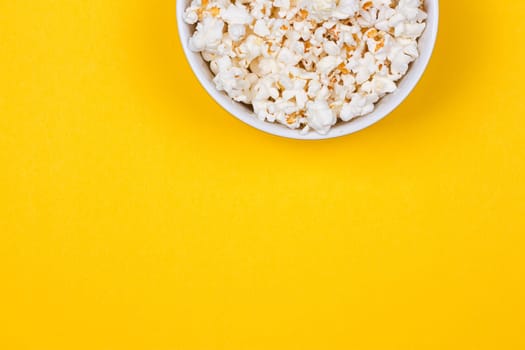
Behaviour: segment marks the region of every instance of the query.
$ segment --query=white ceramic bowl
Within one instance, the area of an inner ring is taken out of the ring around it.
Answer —
[[[302,135],[299,130],[293,130],[283,125],[276,123],[271,123],[259,120],[248,106],[234,101],[223,92],[217,90],[212,80],[213,76],[208,66],[199,53],[192,52],[188,47],[189,40],[194,30],[193,26],[186,24],[182,17],[187,6],[191,0],[177,0],[177,19],[179,35],[184,52],[193,71],[201,84],[212,98],[227,111],[240,120],[253,127],[271,134],[294,139],[327,139],[350,134],[363,129],[379,121],[395,109],[410,93],[419,81],[427,66],[433,51],[438,31],[439,5],[439,0],[425,0],[425,6],[428,16],[426,29],[419,40],[420,57],[412,63],[408,72],[400,81],[395,92],[384,97],[377,103],[373,112],[348,122],[338,122],[325,136],[313,131]]]

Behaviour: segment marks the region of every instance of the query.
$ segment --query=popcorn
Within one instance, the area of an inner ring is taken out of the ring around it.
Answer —
[[[336,68],[342,61],[342,59],[338,57],[332,56],[326,56],[319,61],[317,65],[318,72],[321,74],[327,75],[328,74]]]
[[[336,123],[337,119],[334,113],[328,104],[326,100],[308,101],[306,113],[307,119],[309,126],[316,130],[320,133],[327,133],[331,126],[332,126]]]
[[[307,132],[311,129],[323,134],[339,121],[346,122],[372,112],[377,102],[384,96],[397,90],[397,81],[405,75],[410,65],[419,55],[417,41],[425,29],[426,14],[421,0],[192,0],[183,15],[184,21],[196,27],[189,43],[190,49],[201,54],[209,64],[214,77],[213,81],[217,89],[224,92],[235,101],[251,105],[257,118],[264,121],[280,123],[290,128]]]
[[[252,18],[248,12],[247,8],[241,4],[235,5],[231,4],[219,13],[221,17],[227,24],[232,25],[246,25],[252,22]]]
[[[190,40],[189,44],[191,49],[195,51],[199,51],[213,53],[213,51],[217,49],[223,38],[223,34],[224,22],[218,19],[207,17],[197,24],[195,33]]]

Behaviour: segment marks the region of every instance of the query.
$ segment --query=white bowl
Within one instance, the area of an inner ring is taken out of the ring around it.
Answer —
[[[216,89],[212,80],[213,75],[208,66],[199,53],[192,52],[188,46],[189,40],[194,30],[193,26],[186,24],[183,19],[184,12],[191,0],[177,0],[177,19],[179,35],[185,55],[193,71],[201,84],[212,98],[227,111],[240,120],[253,127],[271,134],[294,139],[307,139],[311,140],[332,138],[347,135],[363,129],[379,121],[395,109],[411,92],[422,76],[427,66],[433,51],[438,31],[439,5],[439,0],[424,0],[425,6],[428,16],[426,29],[419,40],[420,57],[412,63],[408,72],[400,81],[395,92],[384,97],[377,103],[374,112],[347,122],[339,122],[324,136],[314,131],[302,135],[298,129],[294,130],[280,124],[267,122],[259,120],[248,106],[234,101],[223,92]]]

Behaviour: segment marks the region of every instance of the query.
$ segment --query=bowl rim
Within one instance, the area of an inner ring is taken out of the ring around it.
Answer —
[[[370,113],[347,122],[340,122],[333,126],[328,133],[323,134],[313,131],[302,133],[300,129],[291,129],[281,124],[262,121],[252,113],[247,113],[244,106],[228,97],[224,92],[217,90],[209,77],[212,72],[202,70],[202,63],[206,64],[200,54],[190,50],[188,44],[191,32],[184,29],[190,27],[182,18],[188,0],[176,0],[176,18],[179,43],[182,47],[186,61],[202,87],[217,104],[235,118],[256,129],[272,135],[289,139],[304,140],[322,140],[336,138],[349,135],[361,131],[378,122],[393,112],[410,95],[422,78],[428,66],[435,48],[439,26],[439,0],[423,0],[432,4],[432,13],[427,12],[427,26],[419,40],[428,35],[426,45],[420,48],[420,55],[411,65],[408,72],[402,78],[399,83],[404,82],[403,86],[398,88],[394,93],[388,94],[379,100],[374,111]],[[383,106],[382,110],[377,109],[379,105]],[[242,107],[243,111],[238,110]],[[188,35],[184,35],[186,31]]]

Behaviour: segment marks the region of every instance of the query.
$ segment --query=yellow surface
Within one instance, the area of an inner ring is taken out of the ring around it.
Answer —
[[[356,135],[323,142],[291,141],[263,134],[230,117],[203,92],[186,63],[177,39],[173,0],[137,1],[0,0],[0,349],[264,350],[525,349],[525,88],[524,1],[510,1],[498,5],[488,0],[443,1],[440,37],[427,74],[410,98],[386,120]]]

